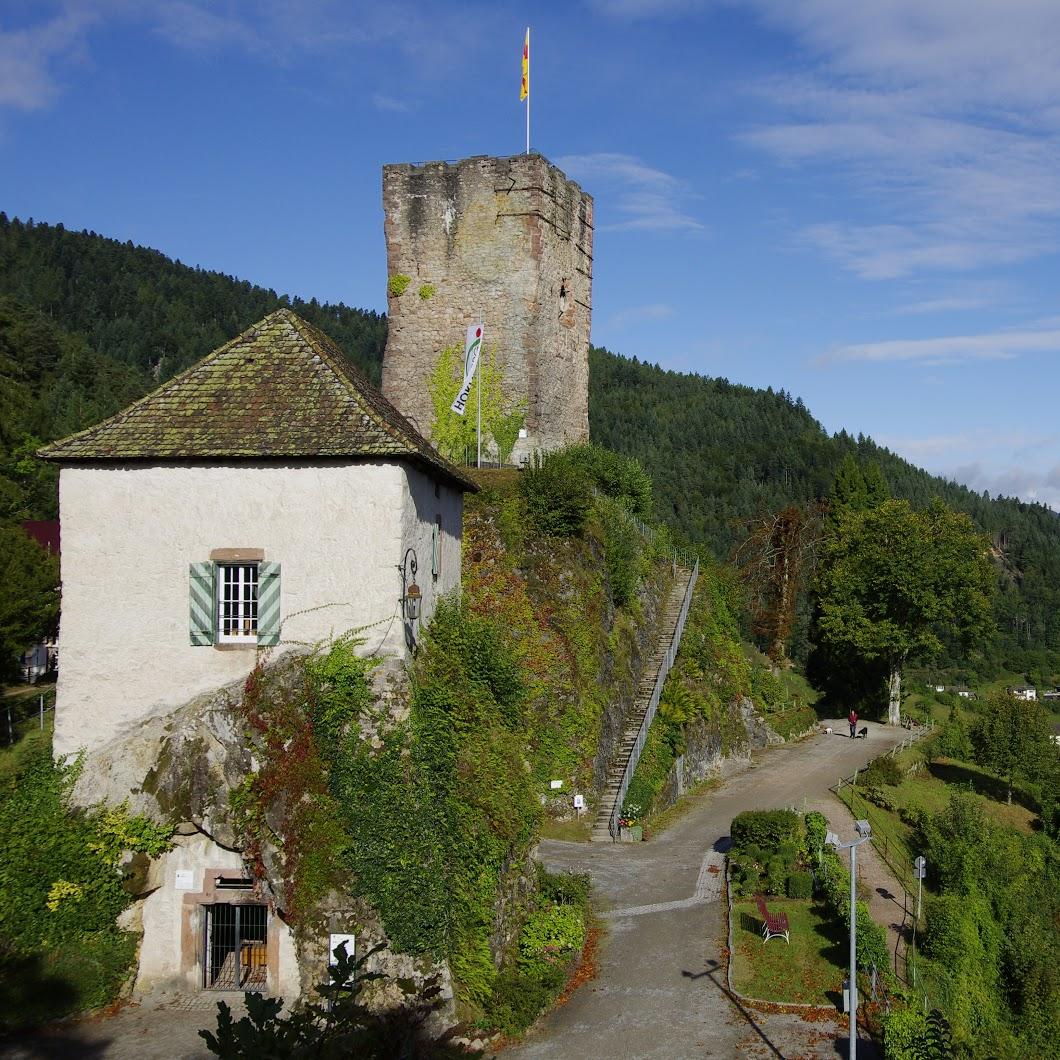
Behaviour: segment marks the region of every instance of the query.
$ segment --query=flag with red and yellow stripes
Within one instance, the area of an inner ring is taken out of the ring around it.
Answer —
[[[522,56],[522,69],[520,93],[520,101],[526,100],[529,95],[530,76],[529,69],[530,37],[530,31],[527,27]]]

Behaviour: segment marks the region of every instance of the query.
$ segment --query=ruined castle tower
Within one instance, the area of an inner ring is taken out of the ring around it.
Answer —
[[[383,392],[426,435],[433,420],[428,381],[442,347],[463,343],[466,326],[484,320],[486,354],[496,345],[497,362],[503,371],[506,398],[527,404],[526,431],[514,454],[516,460],[535,450],[547,450],[588,438],[588,351],[591,309],[593,206],[592,198],[540,154],[506,157],[476,157],[453,163],[384,166],[383,191],[388,267],[389,330],[383,365]]]

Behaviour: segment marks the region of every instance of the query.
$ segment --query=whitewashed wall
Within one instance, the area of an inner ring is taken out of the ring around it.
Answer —
[[[409,543],[418,550],[426,620],[439,593],[459,585],[462,496],[443,484],[436,498],[433,480],[409,465],[381,462],[354,464],[64,467],[59,480],[63,535],[60,658],[54,747],[57,755],[100,747],[146,717],[163,715],[191,699],[245,676],[254,666],[255,650],[191,646],[189,639],[188,567],[219,548],[261,548],[267,560],[281,563],[282,641],[312,643],[366,625],[364,651],[400,655],[406,650],[400,607],[400,562]],[[443,519],[443,571],[436,583],[430,574],[430,526],[439,512]]]
[[[233,893],[212,894],[204,900],[203,893],[210,891],[210,876],[221,870],[232,876],[242,876],[245,871],[240,854],[221,847],[204,835],[175,836],[173,848],[161,857],[151,871],[158,885],[138,906],[139,926],[143,933],[134,992],[141,994],[170,990],[179,992],[196,991],[202,988],[205,956],[203,942],[205,905],[215,901],[230,901]],[[271,957],[268,973],[268,993],[290,1001],[300,996],[301,986],[294,942],[289,928],[271,909],[267,917]],[[182,888],[177,886],[178,872],[188,873],[189,879]]]
[[[413,630],[414,636],[418,638],[432,615],[439,598],[460,586],[463,496],[461,492],[441,483],[415,468],[407,465],[405,472],[407,476],[402,517],[402,558],[409,547],[415,548],[418,564],[417,583],[423,595],[422,617]],[[438,577],[432,575],[432,535],[437,516],[441,517],[441,561]]]

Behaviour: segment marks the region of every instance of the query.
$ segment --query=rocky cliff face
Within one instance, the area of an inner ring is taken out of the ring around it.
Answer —
[[[72,797],[80,805],[127,802],[131,811],[173,826],[181,864],[194,864],[197,851],[202,862],[231,868],[230,850],[240,857],[246,874],[257,872],[254,896],[268,904],[285,923],[284,896],[288,889],[279,837],[284,809],[282,792],[265,811],[265,826],[256,838],[253,860],[247,856],[248,841],[231,797],[260,766],[255,740],[240,709],[246,686],[240,681],[213,694],[197,698],[167,716],[150,719],[120,739],[87,756]],[[303,993],[325,980],[330,933],[355,933],[360,953],[388,940],[381,919],[367,902],[332,890],[290,932]],[[139,985],[149,989],[159,982],[169,988],[178,982],[179,959],[168,963],[154,951],[165,948],[180,925],[163,924],[157,896],[146,918],[142,907],[150,897],[172,887],[172,867],[166,857],[152,864],[140,856],[127,864],[129,890],[141,900],[124,917],[127,927],[149,931],[156,925],[155,937],[145,939]],[[369,1003],[381,1009],[397,1006],[422,996],[429,985],[440,987],[442,1003],[435,1020],[442,1026],[452,1018],[452,984],[446,962],[384,950],[373,958],[369,967],[386,975],[367,989]],[[407,708],[403,674],[392,668],[375,674],[376,703],[383,703],[385,718],[401,717]],[[298,654],[288,653],[270,661],[268,668],[270,694],[296,694],[303,672]],[[505,937],[505,903],[498,902],[498,937]],[[512,887],[526,882],[515,872]],[[145,979],[144,967],[155,973]]]

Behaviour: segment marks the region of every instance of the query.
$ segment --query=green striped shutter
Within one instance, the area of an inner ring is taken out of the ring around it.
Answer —
[[[259,646],[272,646],[279,644],[281,623],[280,606],[280,563],[262,561],[258,567],[258,602],[257,625],[257,642]]]
[[[205,646],[214,644],[216,631],[216,613],[215,564],[211,562],[191,563],[189,569],[189,601],[190,605],[189,622],[190,642],[192,646]]]

